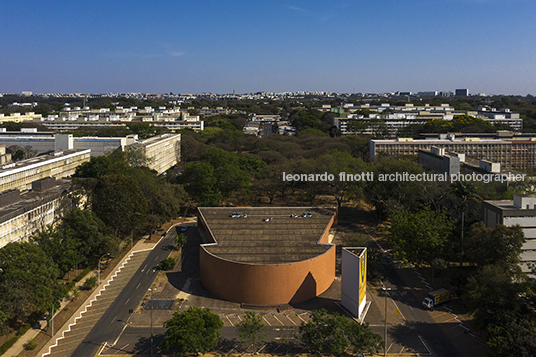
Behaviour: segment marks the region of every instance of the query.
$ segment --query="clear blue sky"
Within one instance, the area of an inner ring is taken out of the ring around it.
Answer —
[[[297,91],[374,92],[448,90],[467,87],[471,93],[536,95],[536,0],[434,0],[230,1],[186,1],[176,0],[116,1],[50,1],[0,0],[0,93],[16,93],[26,89],[35,92],[83,92],[218,93],[270,91]]]

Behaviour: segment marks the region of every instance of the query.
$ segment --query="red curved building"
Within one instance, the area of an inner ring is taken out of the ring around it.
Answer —
[[[329,288],[335,277],[335,246],[330,243],[330,229],[337,226],[337,210],[333,207],[303,207],[257,208],[253,207],[231,208],[198,208],[198,226],[203,233],[204,243],[200,250],[200,270],[201,280],[206,289],[222,299],[251,305],[266,306],[273,306],[304,301],[317,296]]]

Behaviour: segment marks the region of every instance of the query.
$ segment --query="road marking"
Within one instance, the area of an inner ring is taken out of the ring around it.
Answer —
[[[114,342],[112,346],[116,346],[115,345],[118,341],[122,335],[124,331],[128,326],[129,325],[125,325],[118,336]],[[129,345],[127,343],[127,345],[123,347],[122,349],[126,347],[127,346]]]
[[[427,345],[422,338],[419,337],[419,338],[431,356],[432,354],[433,356],[433,354]]]
[[[293,320],[288,317],[289,316],[285,314],[285,315],[289,321],[290,320],[294,325],[298,326],[297,325]]]
[[[400,315],[402,316],[404,320],[406,320],[405,316],[404,316],[400,310],[400,309],[396,303],[391,296],[390,299],[393,303],[395,305],[396,309],[400,311]]]
[[[276,315],[272,314],[275,319],[280,323],[281,323],[282,327],[283,326],[285,325],[281,322],[282,321],[278,319]]]
[[[110,324],[114,322],[115,322],[115,321],[117,317],[117,314],[112,320]]]
[[[119,351],[121,351],[126,348],[129,344],[126,344],[126,345],[119,349]]]
[[[235,314],[241,323],[242,319],[240,317],[240,315],[236,314]]]
[[[263,315],[263,318],[266,322],[268,325],[268,326],[272,326],[271,325],[265,317]]]
[[[393,343],[391,343],[387,349],[386,353],[388,353],[388,352],[393,345]]]
[[[103,346],[99,352],[98,355],[100,356],[102,352],[106,347],[107,346],[107,342],[105,342]],[[50,352],[49,353],[50,355]]]
[[[125,302],[124,306],[125,305],[129,302],[130,298]]]
[[[300,315],[302,314],[300,314],[296,315],[296,316],[301,319],[305,324],[306,322]],[[305,312],[304,314],[306,314]]]
[[[142,283],[139,283],[136,288],[137,290],[141,284]]]
[[[231,326],[235,326],[234,325],[230,319],[229,319],[228,315],[225,315],[225,316],[231,325]]]

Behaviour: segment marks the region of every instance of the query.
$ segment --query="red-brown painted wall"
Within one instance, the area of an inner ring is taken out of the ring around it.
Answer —
[[[308,260],[284,264],[271,264],[263,265],[238,263],[224,260],[211,254],[202,246],[200,250],[200,271],[201,279],[205,288],[215,295],[223,299],[236,302],[259,305],[276,305],[301,302],[317,296],[329,288],[335,277],[335,246],[331,246],[326,253]]]

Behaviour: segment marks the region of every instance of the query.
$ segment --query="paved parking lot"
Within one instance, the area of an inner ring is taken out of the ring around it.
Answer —
[[[392,282],[393,289],[386,298],[376,287],[369,285],[367,299],[370,303],[364,321],[370,324],[371,329],[383,338],[385,327],[385,305],[387,301],[388,331],[388,354],[398,354],[422,356],[482,356],[482,346],[475,342],[475,338],[463,328],[453,311],[448,311],[448,305],[431,311],[422,310],[420,302],[427,291],[427,287],[420,287],[418,278],[411,269],[397,270],[400,278]],[[183,299],[180,307],[174,311],[185,311],[191,306],[206,307],[220,316],[224,324],[220,344],[217,349],[220,352],[241,351],[234,326],[244,319],[246,310],[240,304],[223,300],[213,295],[204,288],[199,277],[199,244],[201,240],[197,229],[187,229],[188,242],[184,250],[181,267],[176,271],[168,274],[168,283],[155,293],[152,299]],[[339,306],[341,286],[340,278],[336,278],[331,287],[318,297],[304,302],[292,305],[292,310],[285,312],[274,310],[251,310],[261,315],[266,328],[265,344],[259,348],[262,352],[275,354],[300,353],[303,349],[295,338],[302,323],[309,321],[312,310],[323,308],[332,313],[345,314]],[[151,319],[151,310],[143,310],[132,315],[127,328],[124,335],[149,328]],[[161,327],[164,321],[172,317],[173,310],[152,310],[152,317],[155,329]],[[453,349],[444,349],[445,337],[454,342],[458,353],[451,353]],[[128,343],[125,339],[122,346]]]
[[[283,313],[271,312],[262,312],[258,314],[262,315],[262,321],[265,325],[269,327],[292,326],[299,326],[303,323],[309,322],[310,316],[310,312],[287,312]],[[234,326],[240,322],[245,318],[245,313],[244,312],[240,313],[220,313],[219,315],[223,322],[224,322],[224,326]]]

